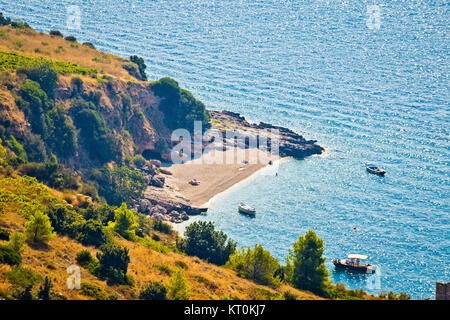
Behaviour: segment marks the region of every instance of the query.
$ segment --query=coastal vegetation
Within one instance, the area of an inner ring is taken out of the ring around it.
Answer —
[[[227,240],[227,235],[221,231],[216,231],[212,222],[199,221],[201,222],[194,222],[187,227],[185,233],[185,238],[181,239],[177,242],[177,248],[182,251],[191,256],[196,256],[209,262],[219,265],[225,264],[229,259],[230,255],[234,253],[236,249],[236,243],[231,240]]]
[[[173,79],[166,77],[152,83],[152,88],[155,94],[163,99],[160,105],[160,109],[164,113],[167,126],[172,129],[184,128],[193,133],[194,128],[193,121],[198,121],[201,123],[204,130],[208,129],[210,125],[210,117],[208,112],[202,102],[194,98],[192,94],[188,91],[179,87],[178,83]]]
[[[167,300],[167,289],[162,282],[152,282],[143,287],[139,295],[139,299],[144,300]]]
[[[314,232],[310,230],[304,236],[300,236],[298,240],[294,244],[287,259],[286,273],[287,281],[297,288],[310,291],[320,295],[327,295],[327,291],[331,283],[328,279],[329,275],[325,265],[325,259],[323,256],[324,251],[323,242]]]
[[[251,248],[237,250],[235,242],[211,223],[197,222],[188,226],[183,239],[166,223],[136,212],[135,207],[152,177],[148,172],[159,173],[155,166],[140,154],[147,150],[161,154],[168,149],[167,135],[175,128],[193,129],[192,120],[202,121],[204,130],[210,123],[210,116],[203,103],[181,88],[175,80],[166,78],[153,82],[144,82],[145,64],[142,58],[132,56],[129,60],[100,52],[92,46],[77,44],[75,38],[65,37],[58,31],[51,31],[48,36],[0,14],[0,105],[0,299],[229,299],[304,299],[341,298],[351,295],[358,298],[373,298],[362,292],[354,293],[340,286],[332,287],[323,268],[323,242],[310,232],[295,245],[287,265],[283,266],[260,245]],[[83,276],[80,290],[68,290],[67,285],[67,268],[75,264],[81,267]],[[141,78],[133,77],[122,65],[136,63]],[[302,263],[305,256],[314,263]]]
[[[269,251],[265,250],[260,244],[256,244],[254,248],[241,249],[232,255],[229,260],[229,264],[232,269],[236,271],[238,275],[247,279],[251,279],[261,284],[277,287],[281,285],[281,280],[277,272],[280,267],[278,260],[272,257]]]

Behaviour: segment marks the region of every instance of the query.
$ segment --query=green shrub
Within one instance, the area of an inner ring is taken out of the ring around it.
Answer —
[[[166,274],[167,275],[171,276],[175,271],[173,269],[166,265],[162,264],[153,264],[153,267]]]
[[[53,228],[59,234],[64,235],[68,235],[73,238],[77,238],[78,227],[84,223],[84,220],[81,214],[76,211],[72,208],[66,205],[60,204],[50,204],[47,208],[46,213],[49,218]]]
[[[76,92],[80,93],[83,85],[83,81],[80,77],[76,76],[71,78],[71,85],[75,88]]]
[[[263,288],[252,288],[249,293],[250,297],[255,300],[282,300],[283,296],[280,294],[276,292],[275,293]]]
[[[146,300],[167,300],[167,291],[166,287],[161,283],[163,282],[151,282],[142,288],[139,295],[139,299]]]
[[[10,238],[7,244],[7,246],[11,248],[13,251],[18,253],[21,254],[23,253],[25,244],[26,236],[25,234],[16,231],[12,233],[9,238]]]
[[[128,252],[129,252],[128,248],[125,248],[118,245],[117,244],[107,243],[100,248],[101,252],[96,254],[100,264],[99,273],[102,278],[106,279],[108,284],[127,284],[127,280],[126,276],[130,259]]]
[[[60,164],[54,163],[35,163],[31,162],[21,165],[19,168],[19,172],[23,175],[34,177],[39,181],[53,188],[61,190],[66,189],[76,189],[79,187],[77,177],[72,174],[69,169],[64,168],[64,166]]]
[[[146,160],[145,159],[142,155],[139,154],[133,157],[133,163],[137,168],[141,168],[146,164]]]
[[[290,291],[285,291],[283,294],[284,299],[287,300],[297,300],[298,297],[299,296],[295,294]]]
[[[402,292],[399,294],[395,294],[395,293],[391,291],[389,292],[385,292],[383,291],[379,293],[379,297],[383,299],[394,300],[410,300],[411,298],[411,296],[407,294]]]
[[[346,300],[358,300],[362,299],[365,293],[363,290],[350,290],[346,288],[345,284],[341,283],[337,283],[336,285],[331,285],[327,290],[327,292],[326,297],[331,299]]]
[[[131,63],[132,62],[128,63],[124,63],[122,66],[122,68],[126,70],[130,75],[139,79],[141,78],[140,73],[138,67],[135,63]]]
[[[21,98],[17,102],[19,108],[24,112],[25,116],[31,125],[31,129],[33,133],[38,134],[45,138],[48,134],[47,125],[48,127],[47,119],[46,115],[48,111],[52,106],[51,102],[48,97],[45,91],[41,89],[39,82],[28,80],[19,88],[19,94]]]
[[[249,248],[240,250],[230,256],[229,264],[237,273],[240,276],[247,279],[251,279],[260,284],[275,286],[280,286],[280,280],[274,276],[280,265],[278,260],[270,255],[270,252],[265,250],[260,244],[256,244],[254,249]]]
[[[56,30],[50,30],[49,35],[54,36],[63,37],[63,35],[60,31]]]
[[[5,245],[0,245],[0,264],[19,265],[21,264],[22,260],[20,253],[13,250],[14,249],[9,246]]]
[[[37,59],[24,63],[18,70],[18,72],[23,73],[31,80],[38,82],[43,90],[44,90],[49,97],[53,97],[53,91],[55,88],[58,81],[58,73],[56,69],[53,64],[49,61],[42,59]]]
[[[152,84],[152,88],[155,94],[163,99],[160,104],[160,110],[163,112],[166,125],[172,129],[184,128],[192,132],[194,128],[194,121],[200,121],[204,130],[208,129],[210,126],[210,116],[203,103],[193,97],[193,95],[188,91],[180,88],[177,82],[170,78],[162,78]]]
[[[160,232],[167,234],[172,234],[172,229],[170,225],[160,220],[155,220],[154,224],[153,225],[153,229]]]
[[[77,231],[77,235],[76,239],[84,245],[92,245],[98,247],[106,243],[107,241],[107,236],[104,229],[103,225],[98,221],[93,220],[89,220],[78,226]]]
[[[83,250],[78,253],[77,252],[76,260],[79,265],[84,268],[88,270],[91,274],[98,275],[99,267],[99,261],[91,255],[90,251],[86,250]]]
[[[2,15],[4,14],[0,12],[0,25],[4,26],[6,25],[10,25],[11,23],[11,19],[7,17],[6,18]]]
[[[7,141],[6,139],[6,143],[10,150],[12,150],[22,161],[19,160],[15,162],[16,166],[15,167],[22,162],[27,161],[27,155],[22,145],[16,140],[14,136],[11,135]]]
[[[175,271],[175,274],[170,278],[168,283],[167,286],[167,296],[172,300],[188,300],[190,295],[190,288],[187,283],[185,279],[184,274],[181,270]]]
[[[42,276],[33,272],[32,270],[22,267],[15,267],[15,268],[5,273],[5,277],[13,286],[17,290],[24,290],[28,288],[32,288],[35,284],[42,281]]]
[[[133,201],[141,198],[146,187],[145,178],[141,172],[131,170],[125,166],[119,167],[115,167],[111,170],[108,166],[104,166],[101,171],[101,176],[97,180],[99,195],[104,197],[110,205],[114,205],[118,206],[124,203],[131,205]]]
[[[231,255],[236,251],[236,243],[231,240],[227,240],[227,235],[221,231],[215,231],[213,222],[198,221],[191,224],[187,227],[184,234],[185,238],[177,242],[177,248],[189,255],[198,257],[207,261],[218,265],[222,265],[226,263]]]
[[[42,286],[40,286],[38,293],[38,298],[42,300],[51,300],[51,289],[53,286],[51,280],[46,276],[44,280],[44,282]]]
[[[10,235],[9,231],[0,227],[0,240],[9,240]]]
[[[142,245],[148,248],[158,252],[164,253],[168,253],[169,251],[168,247],[148,237],[141,240]]]
[[[104,290],[98,286],[92,283],[88,282],[82,282],[81,285],[81,294],[85,295],[85,296],[93,298],[97,300],[111,300],[111,296]]]
[[[20,157],[9,157],[7,160],[8,165],[12,166],[15,170],[16,169],[21,165],[27,162]]]
[[[126,203],[122,203],[121,207],[117,209],[116,208],[115,213],[114,222],[110,223],[110,224],[114,231],[115,231],[123,237],[129,240],[135,240],[136,236],[135,231],[138,226],[136,222],[136,217],[133,211],[127,209]]]
[[[147,77],[145,72],[146,66],[143,58],[142,58],[135,55],[134,56],[130,56],[130,61],[134,63],[138,66],[140,76],[140,80],[147,81]]]
[[[117,158],[120,154],[119,146],[112,132],[108,129],[104,120],[95,109],[90,109],[89,103],[80,99],[73,100],[73,111],[74,115],[73,117],[76,127],[80,129],[80,136],[83,141],[83,143],[92,159],[100,161],[101,163],[105,163]],[[92,103],[92,107],[95,108],[95,107]]]
[[[37,244],[46,244],[55,237],[51,224],[50,220],[48,216],[41,212],[37,211],[30,218],[30,220],[25,223],[25,233],[29,242]]]
[[[86,42],[82,43],[82,45],[88,47],[92,49],[96,49],[94,45],[95,44],[93,44],[90,42]]]
[[[29,132],[25,132],[23,140],[23,146],[25,151],[27,155],[28,161],[35,162],[43,162],[47,160],[47,154],[44,142],[39,135],[33,134]]]
[[[13,20],[15,21],[11,21],[11,27],[15,28],[16,29],[29,29],[31,28],[28,23],[24,22],[23,22],[20,20]]]
[[[135,232],[138,237],[144,238],[150,235],[151,233],[152,228],[153,224],[151,220],[145,215],[141,213],[137,212],[135,212],[136,217],[136,221],[138,225],[137,228]]]
[[[70,42],[77,42],[77,39],[73,36],[66,36],[64,39]]]
[[[61,106],[57,106],[48,112],[48,136],[47,140],[51,148],[58,156],[58,157],[66,159],[71,157],[75,154],[77,146],[77,141],[75,128],[70,119],[66,114],[65,110]]]
[[[92,219],[101,222],[104,226],[108,225],[109,222],[114,221],[115,211],[117,207],[106,205],[108,204],[104,204],[97,207],[95,207],[91,205],[86,209],[82,212],[86,220]]]
[[[93,261],[93,259],[94,259],[89,250],[83,250],[76,254],[76,260],[79,265],[84,267]]]
[[[185,262],[178,260],[176,262],[175,260],[175,265],[182,269],[186,270],[188,269],[188,265]]]
[[[81,189],[81,194],[86,195],[90,197],[94,200],[98,200],[98,192],[97,188],[93,185],[88,183],[83,183]]]

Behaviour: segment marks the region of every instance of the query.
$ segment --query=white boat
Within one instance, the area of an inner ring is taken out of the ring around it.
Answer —
[[[385,175],[386,171],[380,168],[374,164],[365,162],[365,166],[367,171],[372,174],[383,176]]]
[[[241,213],[252,216],[255,216],[256,212],[256,210],[255,208],[248,205],[243,204],[245,203],[240,203],[240,205],[238,207],[238,211]]]
[[[369,264],[365,264],[360,261],[363,260],[367,259],[367,255],[355,254],[349,254],[347,259],[338,259],[332,260],[333,264],[338,268],[341,268],[350,271],[362,272],[367,273],[375,273],[376,271],[376,266]]]

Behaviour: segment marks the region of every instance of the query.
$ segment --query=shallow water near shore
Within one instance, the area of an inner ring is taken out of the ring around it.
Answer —
[[[240,112],[251,121],[262,121],[291,128],[309,139],[315,139],[328,150],[323,156],[281,162],[277,175],[258,175],[219,195],[211,202],[208,216],[193,218],[213,221],[242,247],[260,243],[282,261],[294,241],[307,230],[312,229],[324,240],[328,267],[335,282],[344,282],[351,288],[362,288],[374,294],[382,290],[405,291],[415,298],[434,297],[435,280],[450,281],[450,238],[449,121],[450,117],[448,71],[448,5],[443,1],[391,1],[379,6],[381,21],[379,30],[366,23],[368,1],[213,1],[209,0],[155,1],[10,1],[0,0],[0,6],[5,15],[25,20],[38,30],[57,29],[77,37],[80,42],[90,41],[99,49],[126,57],[134,53],[145,58],[149,79],[171,76],[212,109]],[[381,271],[378,276],[335,274],[331,259],[344,257],[349,253],[368,254],[371,263],[378,265]],[[66,24],[66,9],[68,4],[78,5],[82,14],[81,30],[69,30]],[[364,170],[363,161],[374,161],[388,171],[385,178],[370,175]],[[241,201],[256,207],[258,215],[253,219],[237,214],[237,206]]]

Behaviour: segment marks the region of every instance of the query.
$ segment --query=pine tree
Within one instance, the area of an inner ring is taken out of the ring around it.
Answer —
[[[181,270],[177,270],[174,275],[170,278],[169,282],[167,285],[167,296],[172,300],[188,300],[188,299],[190,295],[190,289],[186,281],[183,273]]]
[[[328,278],[329,274],[324,263],[326,259],[322,256],[324,252],[323,241],[312,231],[308,231],[304,236],[300,236],[298,241],[294,243],[294,247],[287,259],[287,267],[288,279],[296,288],[313,292],[320,295],[325,295],[328,288],[331,282]]]
[[[112,224],[115,231],[127,239],[133,240],[136,236],[135,231],[138,226],[136,222],[136,217],[133,211],[127,209],[127,204],[123,203],[115,212],[114,223]]]
[[[16,231],[11,234],[9,240],[7,244],[11,249],[20,254],[23,253],[24,249],[24,246],[26,238],[25,234],[21,233]]]
[[[51,293],[52,283],[50,279],[46,276],[42,287],[41,285],[38,294],[38,298],[42,300],[51,300]]]
[[[55,237],[51,223],[49,217],[43,213],[38,211],[33,215],[31,216],[29,221],[25,223],[25,225],[27,240],[33,243],[42,243],[46,244]]]

